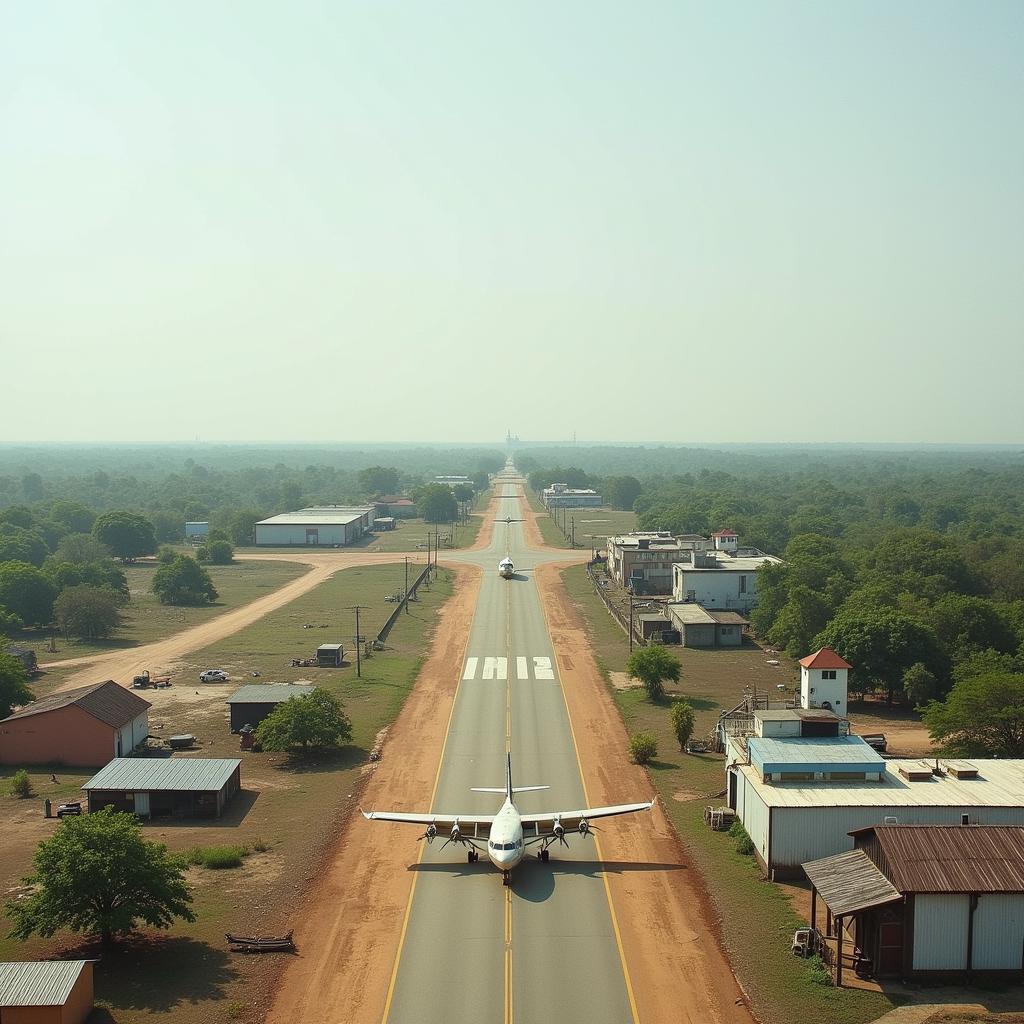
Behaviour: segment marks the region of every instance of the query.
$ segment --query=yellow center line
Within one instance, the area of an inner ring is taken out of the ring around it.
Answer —
[[[506,889],[505,916],[505,989],[504,1018],[505,1024],[511,1024],[513,1017],[512,961],[512,896],[511,889]]]

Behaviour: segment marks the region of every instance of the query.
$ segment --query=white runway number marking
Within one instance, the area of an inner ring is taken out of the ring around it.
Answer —
[[[478,679],[503,681],[508,679],[511,659],[499,656],[491,657],[474,657],[467,657],[462,680],[469,681]],[[537,656],[533,657],[517,656],[514,660],[515,679],[523,681],[534,680],[554,680],[555,676],[551,658],[546,656]]]

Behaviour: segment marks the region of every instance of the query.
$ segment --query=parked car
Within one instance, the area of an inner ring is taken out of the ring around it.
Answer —
[[[66,816],[73,816],[83,814],[81,801],[69,801],[64,803],[59,804],[56,814],[57,819],[61,819]]]
[[[198,678],[202,682],[216,682],[227,681],[229,678],[227,671],[216,669],[203,671]]]

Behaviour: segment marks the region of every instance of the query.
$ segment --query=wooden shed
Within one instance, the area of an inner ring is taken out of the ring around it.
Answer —
[[[93,960],[57,960],[56,961],[0,963],[0,1021],[4,1024],[84,1024],[93,1009]]]
[[[227,699],[230,711],[230,732],[237,733],[246,725],[254,728],[267,718],[280,704],[293,698],[311,693],[317,688],[314,684],[291,683],[293,684],[251,684],[242,687]]]

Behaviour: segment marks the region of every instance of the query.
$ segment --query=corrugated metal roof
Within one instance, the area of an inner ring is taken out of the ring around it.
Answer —
[[[204,792],[220,790],[242,762],[238,759],[172,758],[163,759],[135,758],[115,758],[82,786],[82,790],[167,791],[189,791]]]
[[[858,911],[899,901],[903,898],[901,894],[882,873],[863,850],[859,849],[804,863],[802,866],[808,877],[834,915],[841,916]]]
[[[257,526],[298,525],[318,526],[323,525],[348,525],[361,519],[366,513],[360,512],[322,513],[318,512],[306,513],[296,513],[280,514],[261,521],[255,524]]]
[[[275,703],[284,702],[294,697],[301,696],[313,692],[317,687],[313,684],[250,684],[242,687],[227,699],[228,704]]]
[[[902,892],[939,893],[977,893],[1024,892],[1024,828],[1013,826],[959,825],[942,826],[926,825],[879,825],[873,829],[884,855],[893,884]]]
[[[881,781],[776,783],[765,785],[759,772],[750,765],[737,766],[749,785],[753,786],[762,802],[771,807],[828,807],[843,806],[866,807],[934,806],[963,808],[993,806],[1024,808],[1024,760],[977,759],[971,762],[978,768],[979,777],[974,779],[957,779],[950,775],[911,782],[899,777],[898,772],[901,765],[919,765],[919,759],[892,759],[885,761]]]
[[[65,1003],[85,965],[93,961],[58,960],[42,962],[0,962],[0,1007],[58,1006]]]
[[[751,737],[748,744],[751,763],[763,772],[786,770],[792,766],[820,765],[820,770],[882,771],[885,763],[880,755],[859,737],[846,735],[825,737]]]
[[[56,693],[36,701],[11,716],[6,720],[19,719],[54,711],[73,705],[79,707],[98,720],[116,729],[128,723],[153,705],[110,679],[103,682]]]

